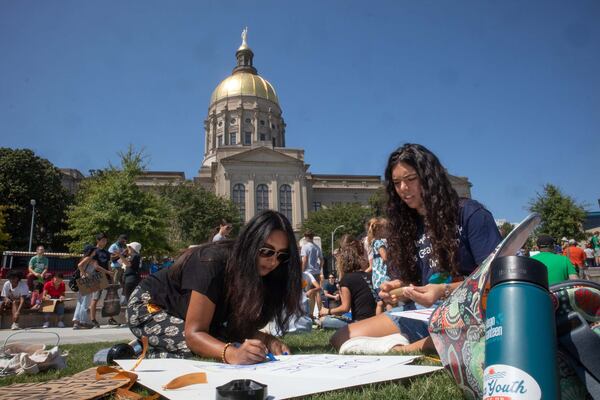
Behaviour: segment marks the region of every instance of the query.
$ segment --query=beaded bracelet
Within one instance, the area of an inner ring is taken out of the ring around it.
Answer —
[[[227,343],[226,343],[223,349],[221,354],[221,358],[223,363],[228,364],[228,363],[225,356],[227,348],[233,345],[233,343],[229,342]]]

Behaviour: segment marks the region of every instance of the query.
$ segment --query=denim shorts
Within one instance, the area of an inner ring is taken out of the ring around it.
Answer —
[[[403,306],[396,307],[391,310],[384,313],[397,327],[402,334],[412,343],[429,336],[428,327],[428,323],[423,321],[393,315],[390,313],[417,309],[422,307],[417,305],[416,307],[414,303],[409,303]]]

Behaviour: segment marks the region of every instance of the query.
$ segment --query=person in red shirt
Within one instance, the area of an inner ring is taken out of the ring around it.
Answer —
[[[58,322],[57,326],[61,328],[65,326],[63,320],[64,312],[65,286],[63,279],[64,277],[62,273],[58,273],[53,277],[51,281],[45,283],[44,285],[42,297],[45,300],[56,300],[54,313],[58,315]],[[46,328],[50,327],[49,316],[53,313],[47,312],[49,313],[44,313],[45,321],[42,328]]]
[[[565,255],[569,258],[571,262],[576,268],[580,277],[584,277],[585,275],[584,268],[585,270],[585,252],[579,247],[574,239],[570,239],[569,242],[569,247],[564,251]]]

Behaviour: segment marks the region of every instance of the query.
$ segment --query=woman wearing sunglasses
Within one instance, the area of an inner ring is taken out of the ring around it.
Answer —
[[[274,321],[280,331],[284,332],[291,315],[301,315],[299,300],[301,293],[301,272],[299,254],[290,222],[281,214],[274,211],[264,211],[253,218],[244,226],[235,241],[225,240],[196,247],[186,251],[171,268],[160,271],[144,280],[133,292],[127,308],[127,316],[130,328],[136,337],[148,336],[149,345],[148,358],[185,358],[196,355],[218,359],[225,363],[238,364],[251,364],[266,361],[266,353],[279,354],[290,351],[287,346],[272,336],[258,331],[270,321]]]

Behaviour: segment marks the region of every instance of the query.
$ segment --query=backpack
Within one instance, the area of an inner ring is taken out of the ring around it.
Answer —
[[[75,272],[73,273],[68,282],[68,285],[72,292],[78,292],[79,288],[76,280],[81,278],[81,274],[79,268],[76,268]]]
[[[556,314],[558,349],[557,355],[559,370],[559,376],[563,400],[592,398],[600,400],[600,358],[598,354],[600,347],[600,283],[584,280],[570,280],[551,286],[550,290]]]
[[[522,246],[541,219],[538,214],[532,214],[517,226],[482,264],[454,290],[452,294],[435,309],[430,318],[429,331],[434,344],[444,366],[449,370],[465,397],[472,399],[479,399],[483,397],[483,374],[485,363],[485,321],[487,294],[489,290],[490,265],[495,258],[515,254]],[[556,312],[558,340],[557,362],[558,360],[561,394],[562,400],[596,399],[600,400],[600,358],[597,354],[600,347],[600,285],[587,281],[569,281],[550,287]]]

